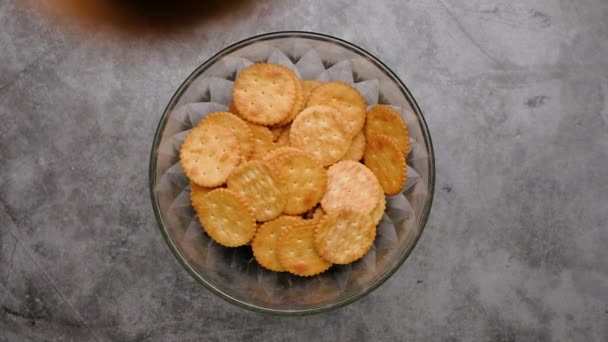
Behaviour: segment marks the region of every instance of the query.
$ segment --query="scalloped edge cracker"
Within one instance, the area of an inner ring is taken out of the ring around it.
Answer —
[[[315,206],[321,199],[326,190],[327,180],[326,172],[313,157],[301,151],[292,151],[279,154],[269,161],[272,167],[277,173],[283,185],[283,190],[287,196],[287,204],[284,210],[285,213],[293,215],[302,214]]]
[[[317,223],[313,222],[304,222],[304,223],[291,227],[282,231],[279,237],[277,248],[279,260],[283,267],[289,272],[296,275],[306,277],[313,276],[324,272],[330,268],[332,264],[321,257],[316,251],[314,247],[314,233]]]
[[[369,109],[367,115],[365,129],[365,134],[368,138],[373,136],[384,135],[394,139],[405,157],[408,155],[410,150],[410,143],[408,127],[400,114],[391,107],[387,105],[378,104]]]
[[[407,169],[405,159],[402,152],[394,139],[383,135],[369,137],[364,156],[364,163],[376,176],[385,194],[390,195],[395,195],[399,193],[406,183],[407,179]]]
[[[308,107],[319,105],[328,105],[336,108],[340,111],[336,113],[336,118],[340,123],[345,133],[352,139],[363,127],[365,122],[367,105],[364,99],[357,89],[343,82],[338,81],[334,81],[323,84],[312,91],[306,105]]]
[[[297,76],[289,69],[279,65],[264,63],[256,63],[244,69],[237,77],[234,83],[233,94],[233,102],[237,112],[244,118],[251,122],[262,125],[272,125],[277,124],[288,118],[292,112],[297,101],[297,91],[299,82],[296,82]]]
[[[279,236],[284,229],[288,229],[295,225],[302,223],[303,219],[296,216],[283,215],[263,224],[259,227],[251,244],[254,257],[261,266],[269,270],[277,272],[283,272],[285,269],[280,262],[277,253],[277,245]]]
[[[314,244],[317,251],[324,259],[336,264],[347,264],[359,259],[370,249],[374,241],[376,234],[376,227],[372,222],[369,216],[350,207],[339,207],[328,212],[316,228],[314,236]]]
[[[262,126],[250,123],[248,123],[250,130],[251,128],[253,139],[253,150],[249,159],[252,160],[262,159],[268,152],[274,150],[276,146],[273,140],[272,133],[269,128]]]
[[[239,139],[240,145],[241,158],[248,159],[253,151],[253,134],[247,123],[233,113],[227,112],[213,112],[208,115],[202,120],[200,124],[215,124],[228,129]]]
[[[356,134],[351,143],[347,151],[341,160],[347,160],[360,161],[363,157],[365,150],[366,140],[363,131]]]
[[[352,161],[340,161],[329,168],[327,172],[327,190],[321,202],[324,211],[329,213],[333,209],[344,206],[349,206],[358,211],[365,213],[370,213],[376,205],[378,197],[382,190],[378,181],[370,169],[358,162]]]
[[[341,159],[349,148],[350,142],[350,137],[346,135],[335,118],[334,114],[337,109],[327,106],[313,106],[307,108],[298,115],[292,124],[289,135],[290,145],[300,149],[312,155],[324,166],[330,165]]]
[[[218,186],[224,183],[232,171],[237,167],[241,160],[241,157],[238,138],[228,129],[218,125],[212,124],[199,124],[190,131],[181,146],[180,151],[180,164],[184,172],[189,179],[200,186],[209,187],[213,187]]]
[[[195,203],[195,209],[199,214],[199,218],[201,225],[206,233],[216,242],[221,245],[227,247],[236,247],[248,244],[254,236],[257,228],[254,214],[247,199],[231,190],[225,189],[216,189],[205,195],[200,203]]]
[[[258,160],[244,162],[234,170],[227,181],[228,188],[247,198],[255,215],[256,221],[263,222],[276,218],[281,214],[287,202],[286,194],[281,190],[282,186],[278,177],[265,162]]]

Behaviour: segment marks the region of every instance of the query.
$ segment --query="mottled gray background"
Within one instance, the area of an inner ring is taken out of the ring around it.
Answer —
[[[112,8],[93,16],[86,7],[71,11],[75,0],[0,0],[0,341],[103,341],[325,340],[478,341],[607,341],[608,331],[608,0],[538,0],[228,1],[229,5],[189,5],[166,14],[164,4],[152,9],[142,1],[129,8]],[[289,29],[320,31],[352,41],[384,60],[409,86],[426,115],[435,145],[438,184],[429,224],[413,254],[390,280],[369,296],[346,308],[317,316],[287,319],[260,315],[234,307],[201,288],[174,259],[158,232],[148,194],[148,153],[161,112],[182,80],[197,66],[226,45],[254,34]],[[120,20],[116,15],[134,15],[139,19]],[[71,13],[72,18],[60,20],[57,13]],[[93,19],[95,28],[83,24]]]

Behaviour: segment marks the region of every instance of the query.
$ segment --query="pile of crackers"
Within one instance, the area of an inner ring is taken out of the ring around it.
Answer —
[[[268,270],[310,277],[324,272],[334,264],[348,264],[360,259],[372,247],[376,234],[376,227],[382,218],[386,204],[385,196],[398,194],[406,183],[406,158],[410,148],[407,127],[400,115],[388,105],[375,105],[368,110],[366,102],[358,90],[343,82],[322,82],[300,79],[288,68],[276,64],[258,63],[245,68],[235,79],[232,102],[229,112],[209,113],[186,137],[180,151],[180,164],[191,183],[191,201],[205,232],[220,245],[227,247],[250,245],[257,262]]]

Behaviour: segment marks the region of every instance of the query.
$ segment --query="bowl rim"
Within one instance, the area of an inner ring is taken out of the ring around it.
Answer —
[[[191,276],[207,289],[219,297],[234,305],[257,312],[285,316],[299,316],[315,314],[325,312],[345,306],[362,298],[376,289],[392,276],[401,266],[415,248],[423,232],[429,217],[434,196],[435,180],[435,157],[430,133],[422,111],[410,91],[396,74],[379,59],[364,49],[348,41],[326,34],[307,31],[276,31],[253,36],[243,39],[224,48],[201,64],[185,79],[174,94],[164,110],[155,133],[150,154],[149,173],[149,186],[152,205],[159,229],[165,241],[176,258]],[[156,170],[158,149],[169,115],[184,92],[195,79],[212,65],[226,55],[241,48],[261,41],[272,40],[278,38],[304,38],[334,43],[365,58],[377,67],[390,79],[396,83],[402,93],[408,101],[419,121],[427,150],[429,154],[428,159],[429,178],[427,183],[429,196],[422,211],[422,216],[419,222],[418,233],[411,243],[411,247],[403,251],[395,263],[378,278],[366,288],[350,296],[331,304],[314,308],[289,310],[269,308],[252,304],[233,297],[219,289],[199,274],[189,264],[169,235],[164,223],[155,191],[156,185]]]

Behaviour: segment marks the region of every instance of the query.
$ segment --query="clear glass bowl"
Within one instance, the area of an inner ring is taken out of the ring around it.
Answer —
[[[201,284],[225,300],[248,309],[283,315],[300,315],[320,312],[352,303],[378,287],[396,271],[412,251],[422,233],[430,211],[433,197],[435,170],[431,138],[421,111],[407,88],[386,65],[366,51],[348,42],[323,34],[304,32],[276,32],[253,37],[229,46],[198,67],[183,83],[172,98],[162,116],[155,135],[150,158],[150,189],[153,208],[162,234],[174,255],[191,275]],[[363,93],[369,105],[377,103],[392,105],[401,113],[409,128],[412,149],[408,157],[408,182],[402,194],[387,198],[387,209],[377,231],[377,237],[371,250],[361,259],[349,265],[335,266],[317,277],[303,278],[284,273],[274,273],[261,268],[255,260],[249,247],[225,248],[218,245],[205,234],[189,201],[189,184],[179,165],[179,148],[188,131],[209,112],[227,110],[230,101],[232,84],[238,72],[251,63],[265,61],[286,65],[296,71],[302,79],[341,80],[354,85]]]

